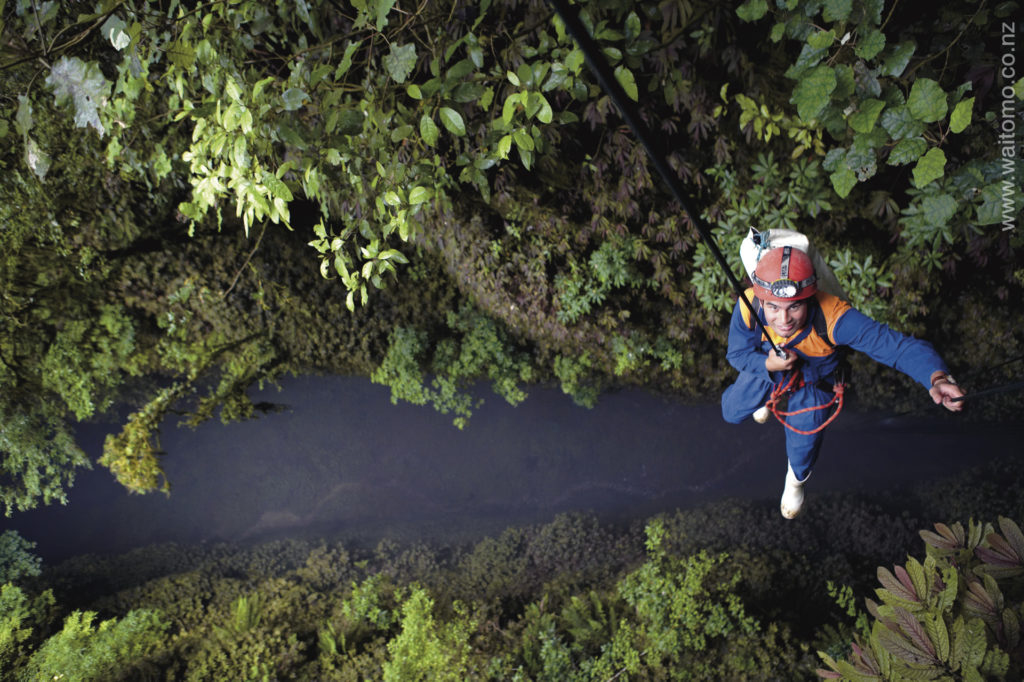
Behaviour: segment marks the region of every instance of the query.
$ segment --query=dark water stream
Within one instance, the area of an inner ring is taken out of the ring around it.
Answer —
[[[209,423],[194,431],[166,426],[161,440],[173,494],[128,495],[102,467],[79,475],[67,505],[18,514],[3,524],[37,543],[37,552],[48,562],[83,552],[121,551],[156,541],[204,542],[258,540],[282,536],[339,536],[373,542],[382,537],[464,540],[499,531],[512,524],[547,520],[563,510],[590,510],[607,517],[641,516],[728,497],[777,500],[786,470],[781,425],[724,424],[717,406],[684,406],[634,390],[604,396],[594,409],[579,408],[557,390],[533,389],[525,402],[514,408],[484,390],[486,401],[461,432],[432,408],[390,404],[388,390],[361,378],[305,377],[284,381],[282,392],[266,391],[259,398],[288,406],[284,411],[240,424]],[[1024,422],[994,428],[924,417],[893,419],[847,411],[831,428],[809,489],[809,505],[816,491],[866,491],[945,476],[1001,453],[1019,451]],[[82,439],[92,457],[98,456],[106,429],[96,426],[83,430]]]

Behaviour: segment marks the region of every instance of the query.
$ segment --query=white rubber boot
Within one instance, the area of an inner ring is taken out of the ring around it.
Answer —
[[[764,424],[770,417],[771,413],[767,405],[764,405],[755,411],[752,416],[753,416],[754,421],[760,424]]]
[[[788,467],[784,491],[781,500],[780,509],[783,516],[788,519],[794,519],[800,514],[804,500],[804,495],[803,486],[809,478],[809,474],[803,481],[799,481],[793,472],[791,467]]]

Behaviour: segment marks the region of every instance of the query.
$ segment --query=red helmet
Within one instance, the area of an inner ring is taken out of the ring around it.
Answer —
[[[802,251],[789,245],[772,249],[766,252],[758,263],[752,277],[755,295],[763,301],[791,301],[803,299],[813,296],[817,291],[816,276],[812,260]]]

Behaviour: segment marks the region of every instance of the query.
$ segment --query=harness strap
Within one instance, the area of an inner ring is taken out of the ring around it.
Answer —
[[[795,370],[789,374],[788,380],[784,379],[778,382],[766,404],[774,416],[787,428],[796,433],[804,435],[812,435],[821,431],[834,421],[840,413],[844,403],[845,382],[837,381],[833,386],[833,396],[831,400],[824,404],[793,411],[783,411],[778,408],[778,403],[782,397],[806,385],[800,370]],[[804,413],[830,408],[835,405],[835,410],[825,422],[813,429],[805,431],[797,428],[788,423],[784,418]]]

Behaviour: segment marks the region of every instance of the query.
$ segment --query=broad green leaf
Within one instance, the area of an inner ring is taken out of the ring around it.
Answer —
[[[848,18],[852,9],[852,0],[825,0],[822,12],[822,18],[827,22],[845,21]]]
[[[848,122],[851,128],[857,132],[864,133],[870,132],[874,127],[878,117],[885,105],[882,101],[875,99],[868,99],[860,103],[859,111],[853,114],[848,117]]]
[[[415,66],[417,57],[415,44],[399,45],[392,43],[388,54],[384,56],[382,62],[392,79],[398,83],[403,83],[407,78]]]
[[[510,124],[517,110],[517,106],[521,101],[523,93],[513,93],[508,96],[503,103],[502,117],[502,121],[505,126]]]
[[[855,54],[859,57],[865,60],[871,60],[880,53],[885,46],[886,42],[885,34],[879,30],[873,28],[859,41],[855,49]]]
[[[766,0],[748,0],[737,8],[736,12],[738,17],[744,21],[751,22],[761,19],[768,12],[768,5]]]
[[[463,136],[467,133],[462,116],[456,111],[448,107],[441,107],[439,111],[439,115],[443,124],[448,131],[457,136]]]
[[[898,77],[902,74],[910,60],[916,49],[916,44],[912,41],[905,41],[895,46],[892,52],[884,59],[879,76],[883,76]]]
[[[1018,100],[1024,100],[1024,76],[1015,82],[1013,86],[1013,90],[1014,94]]]
[[[409,204],[413,205],[423,203],[430,200],[432,196],[432,192],[427,187],[417,186],[411,189],[409,195]]]
[[[856,174],[849,168],[844,166],[831,173],[830,178],[834,189],[841,198],[846,198],[857,182]]]
[[[400,197],[397,192],[393,191],[388,191],[383,195],[383,199],[384,203],[390,206],[400,206],[402,202]]]
[[[408,96],[414,99],[419,100],[423,99],[422,93],[419,86],[415,84],[410,84],[406,89]]]
[[[627,95],[634,101],[638,101],[638,89],[632,72],[624,66],[620,65],[615,68],[614,73],[616,79]]]
[[[939,148],[933,147],[919,160],[913,171],[913,184],[919,189],[936,179],[943,177],[946,160],[944,152]]]
[[[187,74],[192,72],[195,64],[195,49],[189,44],[180,40],[173,43],[166,48],[166,54],[169,61]]]
[[[533,151],[535,147],[534,141],[531,135],[523,128],[520,128],[513,132],[512,136],[515,143],[518,148],[523,151]]]
[[[507,70],[506,75],[507,78],[511,84],[517,87],[521,86],[520,80],[517,74],[511,70]]]
[[[812,31],[808,36],[806,42],[813,48],[818,49],[827,48],[831,46],[835,40],[836,36],[834,30],[830,30],[828,31]]]
[[[956,200],[951,196],[943,193],[942,195],[925,197],[922,201],[922,212],[927,223],[932,226],[939,227],[947,225],[949,221],[956,211],[957,205]]]
[[[98,64],[94,62],[87,63],[76,57],[69,58],[63,55],[54,65],[45,81],[52,89],[58,106],[70,99],[75,109],[75,124],[79,127],[92,126],[102,137],[106,131],[99,118],[98,107],[105,103],[110,93],[110,84],[100,71]]]
[[[428,145],[433,146],[437,143],[439,135],[439,130],[437,126],[429,115],[423,114],[420,119],[419,126],[420,134],[423,139]]]
[[[950,131],[954,133],[960,133],[970,124],[972,116],[972,110],[975,98],[971,97],[959,102],[954,109],[950,117]]]
[[[887,162],[890,165],[901,165],[909,163],[918,159],[924,154],[927,148],[927,142],[921,137],[914,137],[900,140],[895,146],[890,153]]]
[[[885,110],[881,117],[881,125],[893,139],[898,140],[920,135],[925,129],[925,124],[913,117],[906,105]]]
[[[303,105],[305,101],[309,99],[308,95],[301,88],[288,88],[282,95],[282,99],[284,103],[284,109],[288,111],[292,111],[300,109]]]
[[[914,83],[907,101],[907,106],[913,117],[926,123],[936,122],[944,118],[947,110],[946,94],[936,81],[928,78],[918,78]]]
[[[286,184],[275,175],[267,171],[264,171],[262,181],[265,187],[276,197],[286,201],[292,201],[293,197],[292,193]]]
[[[1002,181],[998,181],[982,188],[981,196],[982,202],[976,209],[977,221],[978,225],[985,225],[999,223],[1003,218],[1003,198],[1004,187]],[[1013,201],[1012,196],[1012,191],[1009,191],[1006,197],[1009,201]]]
[[[512,142],[512,137],[510,134],[506,134],[499,140],[498,147],[498,155],[503,159],[507,159],[508,155],[511,150]]]
[[[823,64],[815,67],[805,74],[794,89],[792,99],[793,103],[797,106],[798,114],[803,121],[809,122],[817,118],[827,105],[831,94],[836,86],[836,76],[832,67]]]
[[[553,118],[553,112],[549,102],[544,96],[539,94],[540,98],[540,108],[536,115],[537,120],[546,124],[551,122]]]

